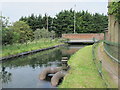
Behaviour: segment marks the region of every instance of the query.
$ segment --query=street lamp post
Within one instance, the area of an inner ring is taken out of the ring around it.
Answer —
[[[48,13],[47,15],[47,31],[48,29]]]
[[[76,26],[75,28],[76,22],[75,11],[76,3],[74,6],[74,33],[75,35]]]

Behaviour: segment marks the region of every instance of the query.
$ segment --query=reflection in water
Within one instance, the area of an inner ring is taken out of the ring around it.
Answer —
[[[7,83],[11,81],[11,76],[12,74],[7,71],[5,71],[5,67],[2,67],[2,72],[0,72],[0,79],[2,82],[3,83]]]
[[[34,69],[37,67],[41,67],[44,63],[45,66],[48,66],[47,62],[49,61],[53,62],[52,61],[56,60],[60,60],[62,54],[61,53],[59,49],[55,49],[57,50],[51,50],[47,51],[34,54],[33,55],[25,56],[18,58],[13,59],[15,60],[8,61],[4,63],[3,62],[3,66],[7,67],[12,68],[23,66],[27,66],[28,65]]]
[[[58,67],[62,65],[61,60],[63,56],[70,58],[70,55],[77,51],[80,47],[76,49],[76,48],[69,47],[71,48],[67,47],[69,46],[64,47],[66,46],[58,48],[57,48],[50,50],[45,51],[34,54],[32,54],[30,55],[17,58],[11,59],[3,63],[3,69],[2,73],[3,85],[4,88],[53,88],[50,83],[49,80],[50,82],[51,76],[47,77],[46,81],[39,80],[39,75],[41,71],[45,68],[49,66],[52,67]]]

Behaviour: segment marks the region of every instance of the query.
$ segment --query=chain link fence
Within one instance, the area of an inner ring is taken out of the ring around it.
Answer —
[[[107,78],[106,80],[104,73],[102,69],[103,68],[102,65],[102,60],[100,60],[98,59],[96,51],[98,46],[100,42],[103,42],[104,47],[104,51],[115,61],[119,63],[120,63],[120,59],[119,58],[120,54],[119,49],[120,51],[120,44],[119,43],[115,43],[105,40],[101,40],[103,41],[99,41],[93,44],[92,48],[92,52],[93,60],[100,75],[105,82],[106,87],[110,87],[110,83],[109,85]]]
[[[120,44],[118,43],[111,42],[106,40],[104,40],[104,50],[113,60],[118,62],[119,64],[120,62],[119,57],[120,55],[120,51],[119,53],[120,48]]]
[[[110,86],[109,85],[106,79],[105,78],[105,77],[102,71],[102,60],[99,60],[97,57],[96,48],[97,50],[98,44],[100,41],[98,41],[98,42],[93,44],[92,48],[92,52],[93,60],[99,73],[101,77],[105,82],[106,87]]]

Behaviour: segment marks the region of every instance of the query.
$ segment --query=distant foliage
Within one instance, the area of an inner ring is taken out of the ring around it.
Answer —
[[[38,29],[34,31],[34,37],[35,39],[48,38],[54,38],[55,36],[55,32],[53,31],[49,32],[47,29],[43,28],[42,29]]]
[[[31,14],[30,16],[26,17],[22,17],[18,20],[21,21],[23,21],[27,23],[33,31],[37,30],[38,28],[42,29],[43,28],[47,29],[47,17],[48,19],[48,27],[50,32],[51,29],[50,28],[52,24],[52,19],[49,15],[48,17],[45,13],[45,16],[43,17],[40,15],[36,16],[38,15]]]
[[[31,16],[26,17],[22,17],[21,16],[20,21],[25,21],[30,26],[33,31],[37,30],[37,28],[41,29],[43,28],[47,29],[47,17],[48,19],[48,31],[53,31],[51,30],[55,31],[55,33],[57,37],[61,37],[62,34],[67,33],[74,33],[74,12],[75,14],[75,21],[76,33],[99,33],[104,32],[104,28],[106,28],[108,23],[108,17],[106,15],[97,13],[93,14],[92,14],[87,11],[83,11],[75,12],[75,11],[71,9],[69,10],[63,10],[56,15],[57,16],[53,18],[49,16],[46,15],[46,13],[43,17],[40,15],[37,16],[33,14],[31,14]]]
[[[97,13],[93,14],[92,14],[87,11],[83,11],[75,12],[75,11],[71,9],[69,10],[63,10],[56,15],[55,17],[51,17],[46,14],[44,16],[31,14],[30,16],[26,17],[22,17],[17,21],[11,25],[9,22],[9,18],[1,16],[0,17],[3,19],[0,19],[0,23],[2,26],[2,44],[6,45],[7,44],[22,43],[26,43],[27,45],[27,42],[36,39],[46,38],[50,38],[61,37],[63,33],[64,34],[69,33],[74,33],[74,19],[75,21],[75,33],[99,33],[104,32],[104,28],[106,28],[108,23],[108,17],[105,15]],[[75,14],[75,19],[74,17]]]
[[[57,34],[69,33],[73,33],[74,31],[74,12],[75,14],[75,23],[76,21],[75,25],[76,29],[75,28],[75,33],[100,33],[104,31],[104,28],[106,28],[108,23],[108,17],[102,14],[97,13],[93,14],[88,13],[90,12],[84,11],[75,12],[71,9],[72,10],[66,10],[62,11],[56,15],[55,26],[57,28],[53,29],[57,32]]]

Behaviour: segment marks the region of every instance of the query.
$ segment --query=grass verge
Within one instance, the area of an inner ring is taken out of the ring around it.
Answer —
[[[98,72],[96,66],[93,61],[92,52],[92,45],[85,47],[81,49],[73,55],[71,57],[69,61],[68,60],[68,64],[69,64],[71,68],[68,73],[64,78],[63,82],[62,83],[59,87],[60,88],[106,88],[105,82],[103,81]]]
[[[27,44],[23,43],[25,44],[16,44],[4,46],[2,46],[2,55],[0,55],[1,56],[3,57],[13,55],[24,52],[35,50],[39,49],[46,48],[57,45],[61,44],[63,43],[61,43],[57,40],[52,40],[52,41],[49,39],[41,39],[41,40],[29,42]]]

